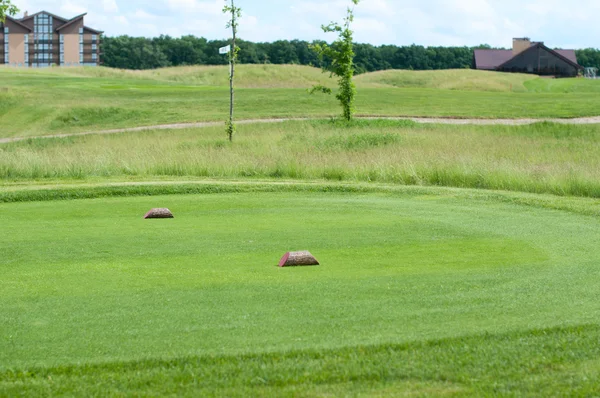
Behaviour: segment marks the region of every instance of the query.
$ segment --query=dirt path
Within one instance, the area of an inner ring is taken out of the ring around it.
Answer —
[[[446,118],[393,117],[377,116],[362,116],[361,119],[409,120],[419,123],[427,124],[464,125],[505,125],[512,126],[527,125],[540,122],[549,122],[573,125],[600,124],[600,116],[569,119],[558,119],[554,118],[544,119],[468,119]],[[224,122],[199,122],[197,123],[183,123],[159,125],[96,131],[39,136],[25,137],[0,138],[0,144],[21,141],[33,138],[60,138],[100,134],[113,134],[131,132],[137,132],[149,130],[201,128],[224,126]],[[280,119],[254,119],[238,121],[237,124],[263,124],[280,123],[288,121],[298,121],[319,120],[308,118],[284,118]]]

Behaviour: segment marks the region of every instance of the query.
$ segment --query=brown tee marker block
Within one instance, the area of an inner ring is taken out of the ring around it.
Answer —
[[[316,259],[310,252],[306,251],[301,251],[299,252],[289,252],[284,255],[281,259],[279,263],[279,267],[302,266],[310,266],[321,265]]]
[[[150,210],[144,217],[144,219],[161,219],[174,218],[174,217],[170,210],[166,208],[157,208]]]

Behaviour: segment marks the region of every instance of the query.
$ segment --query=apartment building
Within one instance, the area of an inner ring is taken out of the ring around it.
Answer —
[[[45,11],[42,11],[31,15],[25,14],[23,18],[18,19],[7,17],[5,22],[0,24],[0,65],[27,67],[72,66],[97,66],[101,64],[101,54],[102,32],[85,26],[84,21],[85,13],[70,19],[63,18]]]

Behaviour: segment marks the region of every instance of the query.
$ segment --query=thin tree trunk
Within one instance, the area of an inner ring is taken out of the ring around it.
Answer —
[[[232,10],[232,26],[233,34],[232,47],[230,51],[230,111],[229,124],[230,122],[229,131],[229,139],[231,143],[233,139],[234,108],[234,86],[235,66],[236,36],[237,32],[236,23],[236,13],[235,9],[234,0],[231,0]]]

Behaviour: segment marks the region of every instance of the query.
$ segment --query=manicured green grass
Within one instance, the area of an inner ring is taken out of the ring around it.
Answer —
[[[527,126],[460,126],[420,125],[412,122],[384,120],[362,120],[350,125],[326,121],[310,122],[289,122],[265,125],[240,125],[233,144],[227,143],[223,128],[175,130],[162,130],[124,134],[29,140],[0,146],[0,177],[5,183],[52,180],[128,179],[137,180],[188,178],[315,180],[392,183],[406,185],[428,185],[505,190],[575,196],[600,197],[600,125],[564,125],[544,123]]]
[[[315,350],[231,356],[204,356],[167,360],[116,362],[97,365],[38,368],[27,371],[8,371],[0,373],[0,388],[10,395],[117,395],[121,394],[251,396],[539,396],[596,396],[599,391],[598,379],[600,371],[598,340],[600,336],[598,325],[548,329],[495,335],[487,334],[458,338],[399,344],[389,344],[328,350]]]
[[[172,70],[148,72],[144,75],[101,69],[31,71],[0,68],[0,137],[47,135],[62,132],[72,132],[184,122],[225,120],[228,109],[228,90],[215,76],[215,68]],[[377,76],[362,76],[357,79],[359,86],[357,109],[360,115],[473,117],[478,118],[558,117],[562,118],[598,115],[600,100],[597,90],[579,86],[588,84],[596,87],[593,81],[577,80],[577,89],[565,92],[494,92],[522,86],[529,77],[472,71],[439,72],[440,81],[430,74],[387,72],[392,84]],[[340,114],[339,106],[333,96],[309,95],[306,90],[314,83],[323,83],[327,76],[314,69],[301,69],[285,66],[267,68],[240,66],[241,84],[237,96],[236,117],[248,119],[282,117],[325,117]]]
[[[465,191],[465,195],[434,189],[400,189],[367,193],[295,192],[292,187],[286,192],[242,192],[227,194],[12,203],[0,205],[0,255],[3,275],[0,292],[0,394],[168,393],[237,395],[252,394],[391,394],[403,391],[418,394],[527,394],[541,391],[588,394],[598,389],[598,303],[599,219],[571,212],[519,205]],[[309,248],[323,264],[314,268],[280,269],[274,266],[284,251]],[[145,221],[140,218],[152,206],[169,206],[176,216],[175,220]]]

